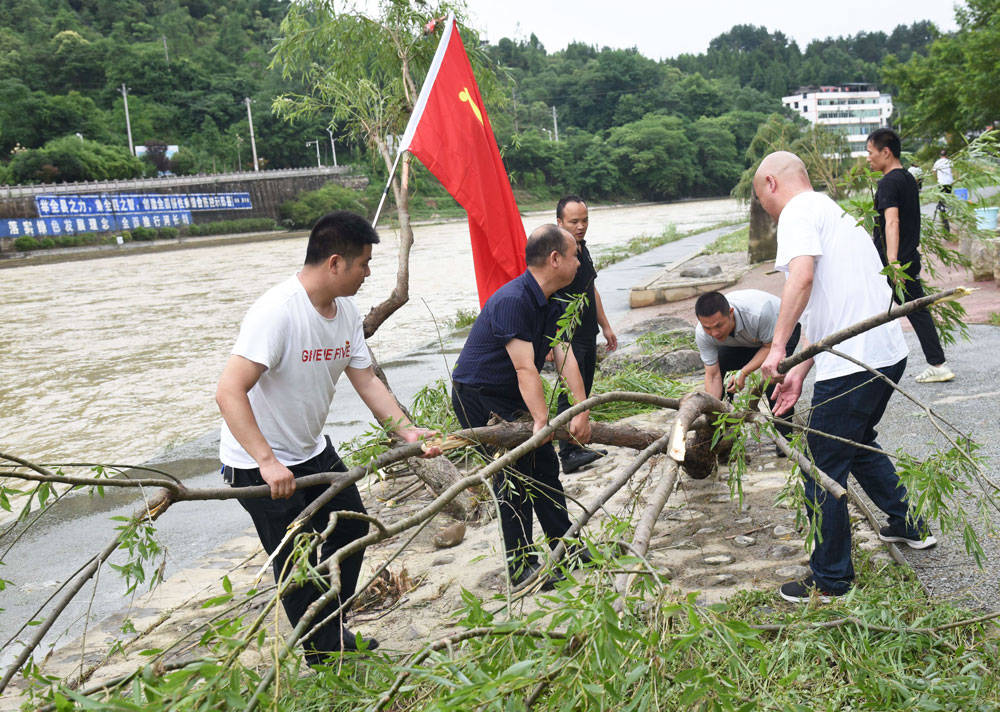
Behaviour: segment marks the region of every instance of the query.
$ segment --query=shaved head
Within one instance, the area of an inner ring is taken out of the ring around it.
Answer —
[[[755,175],[755,181],[763,175],[771,175],[788,178],[797,178],[807,183],[809,179],[804,162],[796,155],[787,151],[777,151],[766,156],[762,161]]]
[[[763,207],[776,220],[789,199],[802,192],[811,191],[812,188],[805,165],[799,157],[789,151],[778,151],[768,155],[763,159],[756,172],[753,181],[753,188]]]

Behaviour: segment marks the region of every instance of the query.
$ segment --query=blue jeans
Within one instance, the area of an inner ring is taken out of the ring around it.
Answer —
[[[815,382],[809,427],[878,449],[875,427],[880,420],[893,391],[888,384],[865,371]],[[871,501],[889,516],[889,524],[912,530],[914,526],[906,526],[908,493],[900,483],[892,462],[885,454],[864,450],[810,432],[807,437],[809,448],[817,466],[839,484],[846,487],[848,474],[852,473]],[[820,511],[822,519],[810,562],[815,583],[822,590],[836,595],[846,592],[855,576],[851,558],[851,530],[846,497],[837,501],[808,476],[805,485],[806,498]],[[906,358],[897,363],[877,370],[897,384],[905,370]],[[810,518],[816,515],[810,508]]]

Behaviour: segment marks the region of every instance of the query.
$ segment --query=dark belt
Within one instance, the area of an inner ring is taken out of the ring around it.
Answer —
[[[521,401],[521,395],[518,385],[515,383],[505,388],[500,388],[494,385],[472,384],[461,383],[456,381],[454,386],[460,391],[472,391],[486,396]]]

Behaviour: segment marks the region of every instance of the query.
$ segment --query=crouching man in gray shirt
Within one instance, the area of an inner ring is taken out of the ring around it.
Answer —
[[[730,400],[733,392],[743,388],[748,375],[759,368],[769,352],[780,307],[780,298],[760,290],[736,290],[726,295],[716,292],[705,293],[696,300],[695,310],[698,323],[695,329],[696,343],[705,368],[705,392],[717,398]],[[798,342],[800,329],[797,324],[786,348],[786,354],[791,356]],[[791,433],[789,427],[778,425],[777,430],[786,437]],[[769,404],[774,384],[765,389]]]

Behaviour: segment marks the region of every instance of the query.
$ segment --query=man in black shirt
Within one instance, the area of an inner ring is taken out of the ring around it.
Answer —
[[[581,312],[582,320],[573,335],[571,345],[582,376],[586,395],[590,396],[596,368],[596,340],[599,327],[603,333],[609,353],[617,348],[617,338],[611,327],[595,284],[597,273],[585,241],[589,223],[588,208],[582,198],[569,194],[558,201],[556,209],[557,225],[570,233],[576,239],[580,264],[574,279],[570,284],[557,292],[554,299],[563,306],[577,295],[585,292],[588,301]],[[561,441],[559,453],[563,472],[569,474],[603,456],[607,451],[581,448],[578,443],[571,441]],[[558,412],[562,412],[570,406],[567,396],[563,393],[558,400]]]
[[[548,412],[540,372],[550,349],[563,378],[577,402],[585,398],[583,383],[572,350],[550,345],[561,310],[557,303],[549,299],[556,290],[570,283],[579,265],[576,240],[557,225],[545,225],[533,231],[526,244],[527,271],[501,287],[488,299],[471,330],[453,372],[452,403],[460,423],[464,428],[485,426],[493,413],[507,420],[514,420],[526,413],[532,417],[534,433],[548,424]],[[558,458],[550,441],[515,462],[513,477],[502,471],[494,477],[493,488],[499,501],[501,525],[511,581],[515,588],[532,578],[539,565],[532,547],[532,509],[553,548],[570,527],[564,492],[560,482]],[[583,411],[570,421],[569,433],[581,443],[590,441],[589,411]]]
[[[901,167],[900,156],[901,144],[899,136],[890,129],[882,128],[870,133],[867,141],[868,161],[872,169],[883,174],[878,184],[875,199],[875,206],[878,211],[874,239],[883,264],[909,265],[904,269],[909,278],[902,285],[905,301],[911,301],[925,296],[920,278],[921,258],[918,250],[920,238],[920,214],[919,191],[912,175]],[[945,356],[930,313],[924,309],[907,315],[916,334],[929,366],[915,378],[922,383],[950,381],[955,377],[945,361]]]

